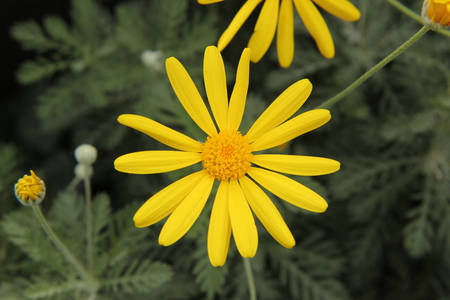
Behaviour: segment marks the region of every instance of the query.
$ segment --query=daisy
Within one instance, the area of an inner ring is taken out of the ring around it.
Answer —
[[[289,229],[274,204],[259,186],[263,187],[285,201],[304,209],[316,212],[325,212],[328,203],[319,195],[297,182],[276,172],[307,176],[327,174],[337,171],[340,166],[339,162],[325,158],[289,155],[259,154],[255,152],[279,146],[302,134],[322,126],[331,118],[330,112],[322,108],[306,112],[287,121],[302,105],[311,93],[312,85],[307,79],[300,80],[289,87],[274,101],[256,121],[246,134],[242,135],[239,128],[244,112],[249,81],[250,48],[244,49],[238,66],[235,85],[229,101],[224,66],[219,50],[213,45],[205,49],[203,73],[207,97],[215,122],[187,71],[175,57],[166,59],[166,68],[169,80],[179,100],[189,115],[207,136],[204,142],[200,142],[143,116],[126,114],[119,116],[118,122],[140,131],[177,150],[169,151],[145,151],[126,154],[116,159],[114,164],[118,171],[136,174],[150,174],[168,172],[198,163],[202,163],[203,169],[178,180],[154,195],[135,213],[134,222],[137,227],[149,226],[169,216],[162,229],[158,240],[161,245],[167,246],[173,244],[186,234],[198,217],[208,199],[215,181],[220,182],[213,205],[208,232],[208,255],[213,266],[221,266],[225,263],[232,233],[238,250],[243,257],[253,257],[257,251],[258,236],[252,211],[272,236],[284,247],[291,248],[296,243]]]
[[[357,21],[360,17],[360,12],[353,4],[346,0],[281,0],[281,5],[279,0],[265,0],[252,35],[247,46],[252,49],[251,61],[255,63],[259,61],[267,51],[272,42],[277,30],[277,49],[279,62],[282,67],[289,67],[292,62],[294,54],[294,20],[293,3],[305,26],[315,41],[320,52],[325,58],[333,58],[335,54],[334,44],[329,30],[321,14],[315,5],[317,5],[332,14],[346,21]],[[238,12],[228,27],[219,39],[217,48],[221,51],[226,47],[249,16],[254,10],[263,0],[247,0]],[[225,0],[197,0],[201,4],[209,4]]]

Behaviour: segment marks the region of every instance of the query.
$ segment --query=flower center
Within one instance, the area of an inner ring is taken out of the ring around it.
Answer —
[[[245,136],[243,136],[238,132],[223,131],[206,139],[208,140],[203,144],[203,150],[201,155],[203,168],[206,172],[218,180],[224,181],[231,179],[237,179],[245,175],[251,164],[250,162],[252,158],[251,147]]]

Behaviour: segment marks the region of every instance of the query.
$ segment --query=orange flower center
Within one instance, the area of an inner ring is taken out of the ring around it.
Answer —
[[[252,158],[251,147],[245,136],[243,136],[238,132],[223,131],[206,139],[208,140],[203,144],[203,150],[201,155],[203,168],[206,172],[218,180],[224,181],[232,179],[237,179],[245,175],[251,164],[250,162]]]
[[[435,23],[439,23],[446,26],[450,25],[450,1],[448,0],[429,0],[428,3],[429,5],[427,13],[427,17],[429,17],[431,21]]]

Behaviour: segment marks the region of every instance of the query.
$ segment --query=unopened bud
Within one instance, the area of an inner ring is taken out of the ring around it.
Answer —
[[[83,144],[83,145],[78,146],[75,151],[75,157],[78,163],[86,165],[91,165],[96,161],[97,155],[97,149],[91,145],[87,144]]]
[[[450,25],[450,0],[425,0],[423,3],[422,12],[421,14],[424,24],[434,30],[438,30],[447,29]]]
[[[46,189],[44,181],[37,177],[33,170],[30,170],[31,175],[25,175],[20,179],[17,182],[14,187],[16,197],[20,203],[26,206],[30,206],[40,204],[45,197]]]

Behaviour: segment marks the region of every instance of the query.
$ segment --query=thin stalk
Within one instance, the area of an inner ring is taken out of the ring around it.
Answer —
[[[43,215],[39,205],[33,205],[31,206],[43,229],[49,238],[63,255],[67,260],[67,261],[73,265],[78,272],[82,279],[87,283],[93,283],[94,279],[91,276],[82,265],[65,245],[58,237],[54,232]]]
[[[371,69],[364,74],[349,86],[341,92],[315,108],[317,109],[322,108],[326,108],[334,104],[346,96],[362,83],[369,78],[378,71],[391,61],[408,48],[423,36],[427,32],[431,29],[427,28],[429,27],[423,26],[420,30],[407,41],[402,45],[381,61]]]
[[[250,258],[243,258],[245,271],[248,283],[250,296],[250,300],[256,300],[256,291],[254,279],[250,261]]]
[[[86,267],[89,271],[92,270],[93,256],[93,241],[92,218],[92,197],[90,177],[88,173],[88,168],[85,168],[84,185],[85,190],[86,224]]]
[[[396,0],[385,0],[389,3],[396,8],[402,12],[406,15],[410,17],[420,23],[423,24],[423,21],[421,16],[414,11],[410,9],[401,3]],[[445,36],[450,37],[450,31],[444,30],[437,30],[436,32]]]

